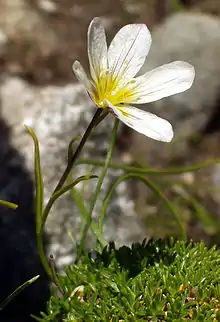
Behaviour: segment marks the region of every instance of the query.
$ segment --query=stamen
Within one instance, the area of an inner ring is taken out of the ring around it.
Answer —
[[[107,77],[108,72],[109,74],[109,69],[107,69],[100,72],[100,78],[104,76],[105,74]]]

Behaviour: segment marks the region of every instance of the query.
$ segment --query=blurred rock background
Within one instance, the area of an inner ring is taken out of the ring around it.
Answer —
[[[88,24],[94,16],[102,17],[110,40],[116,31],[124,24],[138,22],[146,23],[152,32],[153,42],[151,50],[142,71],[148,70],[162,64],[175,60],[186,60],[196,67],[196,79],[192,88],[186,92],[143,107],[171,121],[175,129],[175,141],[169,145],[156,142],[140,135],[121,125],[114,156],[114,161],[162,169],[161,168],[191,165],[212,158],[218,158],[220,153],[219,144],[219,134],[220,120],[219,110],[220,64],[220,0],[185,0],[180,1],[166,0],[0,0],[0,155],[0,198],[18,203],[20,207],[15,211],[0,207],[0,276],[1,280],[0,301],[4,299],[13,289],[37,274],[42,274],[41,279],[37,282],[0,313],[0,321],[29,321],[30,312],[40,312],[48,295],[48,282],[42,270],[37,254],[34,225],[33,142],[24,129],[24,123],[33,127],[40,141],[42,167],[45,187],[45,200],[47,200],[65,168],[68,144],[73,136],[82,135],[95,110],[80,84],[76,82],[71,70],[72,61],[78,59],[88,68],[86,44],[86,36]],[[210,245],[220,242],[218,225],[220,206],[218,190],[220,181],[220,166],[216,164],[204,170],[177,176],[150,176],[173,203],[180,215],[190,238],[196,240],[203,239]],[[177,228],[170,215],[157,198],[137,181],[122,183],[117,189],[108,208],[105,224],[105,235],[108,240],[114,240],[119,244],[129,244],[147,237],[161,237],[172,234],[178,236]],[[56,203],[48,220],[45,236],[47,251],[55,253],[57,266],[60,271],[68,264],[72,262],[75,256],[75,246],[70,238],[69,233],[78,241],[81,225],[80,216],[71,196],[67,195]],[[100,125],[86,146],[82,156],[103,160],[106,154],[108,138],[112,125],[112,119],[109,115]],[[107,192],[111,183],[120,175],[121,171],[109,171],[94,216],[98,215],[101,203]],[[88,203],[96,181],[89,181],[84,192],[84,198]],[[86,174],[91,171],[97,175],[101,169],[81,166],[77,168],[77,174]],[[90,235],[89,246],[93,240]]]

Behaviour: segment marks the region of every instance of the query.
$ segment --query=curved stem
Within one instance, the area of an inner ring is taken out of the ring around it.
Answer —
[[[141,168],[143,167],[127,166],[122,164],[116,163],[111,163],[109,164],[109,168],[114,169],[119,169],[128,172],[143,174],[161,175],[165,175],[180,174],[190,172],[195,172],[200,170],[206,167],[210,166],[214,164],[220,163],[220,158],[215,158],[217,159],[213,159],[202,162],[191,166],[174,168],[161,169]],[[82,159],[77,160],[76,165],[83,164],[87,164],[96,166],[100,167],[104,167],[105,161],[101,161],[99,160],[82,158]]]
[[[113,130],[112,132],[112,136],[110,140],[109,149],[107,153],[107,155],[104,167],[103,168],[101,175],[99,179],[95,193],[91,203],[90,210],[90,215],[92,218],[92,213],[94,209],[98,196],[99,193],[106,174],[112,157],[113,150],[115,143],[116,135],[119,122],[119,121],[116,117],[114,124]],[[99,229],[101,234],[103,234],[103,223],[104,217],[103,219],[101,215],[99,218]]]
[[[92,216],[94,208],[104,180],[107,171],[110,163],[115,143],[117,129],[118,127],[119,121],[116,117],[114,124],[109,144],[109,147],[104,165],[100,176],[97,184],[95,192],[91,201],[89,212],[89,220],[86,224],[83,231],[81,240],[80,245],[78,251],[77,260],[79,259],[83,250],[85,246],[85,243],[86,237],[92,221]],[[103,219],[105,218],[100,217],[99,220],[99,228],[100,234],[102,237],[103,223]]]
[[[43,266],[50,279],[54,282],[51,270],[47,259],[45,255],[44,246],[43,237],[43,233],[42,231],[38,231],[36,232],[37,242],[37,246],[40,259]]]

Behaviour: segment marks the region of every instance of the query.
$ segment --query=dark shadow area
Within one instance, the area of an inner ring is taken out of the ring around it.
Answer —
[[[34,188],[30,175],[26,169],[24,160],[17,150],[10,145],[10,130],[4,121],[0,118],[0,199],[10,201],[19,205],[18,210],[13,210],[6,207],[0,206],[0,303],[20,285],[29,279],[40,274],[40,278],[34,283],[23,291],[0,312],[0,321],[3,322],[26,322],[33,321],[29,314],[34,314],[39,315],[39,311],[45,309],[45,304],[49,296],[48,279],[41,265],[38,254],[37,249],[35,231],[34,204]]]
[[[89,252],[89,258],[99,266],[100,262],[106,267],[110,266],[111,262],[116,259],[121,268],[127,271],[129,278],[133,278],[143,271],[143,269],[147,267],[156,265],[162,261],[166,265],[170,265],[175,260],[176,254],[171,254],[170,249],[175,244],[175,240],[172,238],[168,238],[164,239],[158,239],[156,240],[152,239],[148,240],[144,239],[142,243],[133,243],[131,247],[127,246],[122,246],[117,249],[113,241],[109,243],[109,245],[105,246],[101,253],[95,251]]]
[[[217,133],[215,132],[220,132],[220,95],[217,101],[215,109],[212,115],[202,132],[203,135]]]

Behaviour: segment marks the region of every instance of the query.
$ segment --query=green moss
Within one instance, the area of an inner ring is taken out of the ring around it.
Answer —
[[[43,315],[39,321],[64,321],[68,322],[73,321],[176,321],[220,321],[220,252],[214,248],[208,249],[202,242],[196,244],[170,240],[166,241],[158,240],[140,244],[133,244],[131,248],[124,246],[116,250],[113,242],[100,253],[94,252],[85,257],[80,265],[72,265],[67,268],[65,276],[59,276],[60,282],[65,291],[65,295],[63,299],[53,295],[48,304],[48,313]]]

